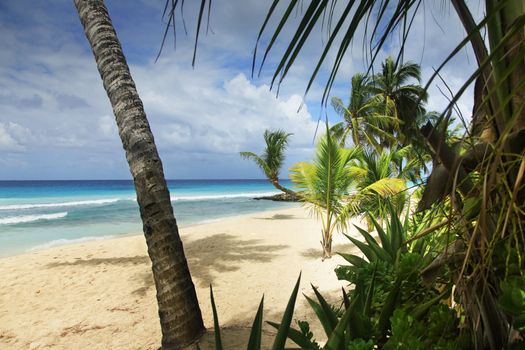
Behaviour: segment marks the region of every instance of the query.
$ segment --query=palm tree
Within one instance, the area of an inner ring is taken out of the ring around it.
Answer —
[[[350,174],[349,166],[358,149],[345,149],[339,147],[337,141],[330,132],[327,124],[327,132],[317,145],[316,154],[313,163],[301,162],[296,164],[290,168],[291,172],[290,177],[299,191],[300,198],[322,221],[322,238],[321,243],[323,251],[323,260],[331,257],[332,243],[332,237],[336,229],[345,225],[341,214],[344,208],[343,199],[347,197],[353,180]]]
[[[373,225],[369,218],[371,214],[375,218],[380,222],[393,210],[400,215],[407,199],[406,192],[406,184],[413,174],[413,170],[418,164],[414,162],[406,161],[405,154],[408,150],[406,148],[380,152],[378,153],[372,150],[364,150],[356,154],[349,167],[349,176],[353,178],[352,192],[346,201],[343,218],[344,219],[360,215],[366,215],[368,222],[369,229],[372,229]]]
[[[452,248],[448,247],[432,266],[434,273],[447,264],[452,274],[451,283],[455,285],[476,349],[501,349],[525,335],[511,315],[498,301],[503,295],[502,282],[522,275],[524,270],[522,257],[525,253],[523,238],[523,223],[525,219],[525,192],[523,188],[525,143],[525,63],[525,7],[522,0],[485,0],[485,14],[476,22],[471,9],[464,0],[450,0],[452,5],[467,35],[436,69],[424,87],[425,92],[446,64],[468,45],[472,46],[478,67],[454,96],[436,124],[429,121],[419,129],[411,121],[416,106],[413,91],[407,97],[409,104],[403,106],[399,97],[388,93],[385,80],[385,96],[395,100],[396,113],[405,128],[413,129],[414,133],[405,135],[423,139],[436,166],[453,186],[446,189],[446,198],[450,203],[457,222],[449,227],[450,236],[458,237]],[[330,25],[317,27],[327,28],[328,38],[308,83],[309,90],[322,65],[335,41],[339,43],[322,99],[325,103],[351,42],[355,39],[360,25],[367,26],[370,37],[371,66],[393,33],[401,36],[401,44],[398,57],[401,58],[416,14],[424,9],[420,1],[349,1],[339,6],[334,5],[335,1],[310,1],[275,70],[272,82],[279,83],[283,81],[316,24],[326,17],[330,19]],[[440,130],[442,122],[447,125],[447,114],[468,87],[474,81],[474,106],[471,125],[473,131],[463,139],[462,155],[445,143],[446,132]],[[266,50],[266,57],[290,18],[297,1],[292,0],[280,19]],[[280,1],[276,0],[272,4],[259,34],[259,39],[265,30]],[[509,262],[513,259],[520,262],[512,273],[502,261]],[[437,204],[442,200],[442,196],[428,199],[430,203]],[[464,208],[470,204],[470,215],[465,219]],[[398,65],[388,65],[388,71],[395,71]],[[524,293],[518,287],[509,293]],[[462,260],[460,269],[456,265],[458,258]],[[401,142],[414,142],[408,139]]]
[[[162,349],[179,349],[195,341],[205,330],[193,283],[191,278],[170,200],[162,166],[142,103],[137,91],[107,10],[102,0],[75,0],[76,7],[87,38],[91,46],[103,84],[112,105],[120,135],[134,182],[149,255],[151,260],[154,280],[156,285],[158,306],[162,335]]]
[[[264,134],[264,138],[266,146],[262,155],[258,155],[252,152],[240,152],[240,156],[245,159],[252,159],[261,169],[267,178],[276,188],[290,196],[294,199],[297,199],[297,193],[282,186],[279,182],[279,174],[285,159],[285,153],[288,143],[288,138],[293,135],[282,130],[265,130]]]
[[[335,111],[343,118],[343,122],[337,124],[332,127],[335,131],[339,129],[341,147],[345,145],[347,135],[351,132],[352,141],[355,146],[371,146],[379,152],[382,150],[379,140],[388,140],[392,142],[393,136],[383,130],[390,126],[395,120],[392,116],[384,113],[380,113],[381,100],[371,94],[373,85],[365,75],[359,73],[352,76],[351,90],[349,102],[346,107],[339,97],[332,97],[331,103]]]
[[[401,139],[401,144],[405,144],[405,138],[415,134],[413,129],[417,128],[416,121],[418,117],[424,114],[422,103],[426,101],[427,95],[424,89],[418,84],[409,84],[410,79],[415,80],[419,83],[421,79],[421,73],[419,65],[409,62],[398,64],[394,61],[392,57],[387,57],[383,63],[381,72],[373,76],[373,83],[370,87],[371,93],[382,100],[382,108],[384,114],[392,117],[395,122],[388,126],[391,133],[398,131],[398,135]],[[392,145],[392,139],[389,140],[383,139],[383,144],[387,144]]]

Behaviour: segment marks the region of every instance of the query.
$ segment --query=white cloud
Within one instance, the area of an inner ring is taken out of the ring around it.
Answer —
[[[98,125],[99,131],[104,138],[114,139],[118,137],[118,133],[116,124],[115,119],[113,116],[107,115],[103,116],[99,118],[99,123]]]
[[[320,54],[321,37],[314,34],[288,74],[277,98],[268,85],[283,47],[283,42],[277,42],[260,78],[248,79],[251,67],[251,55],[258,29],[270,4],[254,0],[213,5],[211,23],[215,34],[201,37],[195,70],[190,69],[195,25],[193,20],[199,4],[188,3],[186,17],[190,32],[187,38],[180,29],[175,53],[169,40],[158,63],[153,63],[163,32],[163,23],[159,20],[163,4],[149,1],[147,7],[115,0],[107,2],[149,119],[168,177],[202,178],[203,171],[210,171],[210,177],[260,177],[258,170],[250,163],[240,159],[237,152],[247,150],[259,152],[263,149],[262,133],[269,128],[281,128],[294,134],[291,140],[288,164],[311,157],[317,117],[325,112],[319,105],[329,64],[322,69],[306,100],[307,104],[297,113],[311,72]],[[5,10],[0,13],[0,92],[0,137],[3,160],[8,159],[1,175],[7,178],[30,177],[47,168],[45,175],[53,178],[86,177],[112,178],[129,176],[111,108],[72,3],[44,5],[24,0],[6,1]],[[423,63],[425,79],[464,34],[451,9],[437,15],[448,32],[446,36],[431,21],[424,34],[418,31],[408,43],[405,58],[416,61],[421,57],[422,39],[427,40]],[[341,67],[341,75],[334,86],[333,95],[348,99],[350,76],[364,69],[360,40],[356,40],[354,47]],[[472,70],[474,60],[468,62],[463,54],[442,74],[452,89],[456,90]],[[429,108],[440,110],[448,101],[433,87]],[[459,103],[467,115],[471,105],[471,91]],[[21,24],[16,21],[22,12],[27,21]],[[415,25],[419,28],[426,18],[419,16]],[[327,107],[328,118],[336,119],[332,109]],[[21,175],[21,161],[30,164]],[[293,35],[291,24],[283,35]],[[326,61],[333,60],[333,53]]]
[[[0,151],[13,151],[17,152],[25,150],[25,145],[29,140],[31,136],[31,132],[26,128],[18,124],[11,122],[5,123],[0,123]]]

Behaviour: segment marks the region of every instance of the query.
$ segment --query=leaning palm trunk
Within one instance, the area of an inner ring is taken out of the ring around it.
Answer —
[[[274,187],[279,190],[293,198],[295,200],[301,199],[300,198],[300,196],[296,192],[289,189],[283,186],[279,183],[278,179],[272,179],[271,182]]]
[[[144,110],[107,10],[102,0],[74,0],[86,35],[94,54],[99,72],[111,103],[115,115],[118,128],[134,182],[148,250],[152,263],[153,274],[157,291],[157,296],[162,335],[162,349],[179,349],[195,341],[203,333],[204,328],[194,286],[190,275],[172,208],[162,166]]]

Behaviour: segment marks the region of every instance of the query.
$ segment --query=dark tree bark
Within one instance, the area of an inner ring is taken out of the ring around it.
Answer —
[[[289,189],[284,187],[279,183],[278,179],[272,179],[271,182],[275,188],[279,190],[297,200],[300,198],[298,194],[294,191],[290,190]]]
[[[114,112],[118,128],[134,182],[146,240],[155,282],[162,334],[162,349],[180,349],[197,340],[204,331],[204,327],[194,285],[191,278],[170,200],[169,193],[163,172],[162,166],[142,103],[137,91],[107,10],[102,0],[74,0],[82,25],[95,57],[97,66]]]

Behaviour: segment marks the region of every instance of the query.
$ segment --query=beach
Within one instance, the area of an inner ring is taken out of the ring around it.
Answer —
[[[153,280],[144,237],[140,234],[123,237],[55,247],[0,259],[0,349],[158,349],[161,338]],[[302,273],[301,287],[294,315],[294,320],[316,319],[302,294],[313,295],[310,283],[315,286],[332,302],[340,303],[341,289],[346,283],[338,281],[333,270],[339,264],[344,264],[344,260],[335,254],[332,259],[321,261],[320,222],[309,216],[306,209],[298,206],[287,209],[259,212],[181,228],[180,232],[206,326],[209,330],[214,327],[210,303],[209,284],[213,285],[215,300],[227,348],[245,348],[251,325],[261,298],[264,293],[264,319],[279,322],[299,273]],[[353,248],[341,234],[335,234],[333,251],[349,251]],[[265,341],[267,347],[274,329],[265,323]],[[323,333],[319,323],[311,322],[315,336],[322,337]],[[209,335],[201,344],[202,349],[213,349]]]

